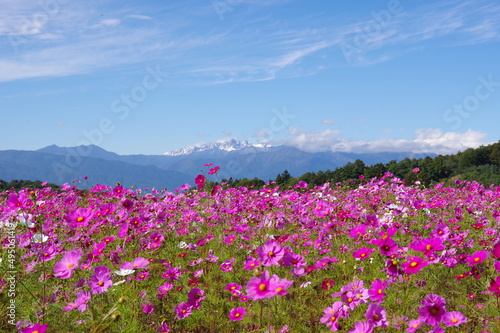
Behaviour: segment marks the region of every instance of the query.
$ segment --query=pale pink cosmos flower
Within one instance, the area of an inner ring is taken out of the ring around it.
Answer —
[[[54,276],[64,279],[70,278],[73,274],[74,269],[78,268],[78,263],[82,256],[82,253],[78,250],[71,250],[66,252],[61,260],[55,264],[54,269]]]
[[[121,270],[125,270],[140,269],[146,268],[148,266],[149,262],[147,259],[140,257],[138,257],[134,259],[133,262],[128,262],[126,261],[121,264],[120,267]]]

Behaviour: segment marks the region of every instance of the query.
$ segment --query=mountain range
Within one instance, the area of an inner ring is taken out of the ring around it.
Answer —
[[[88,177],[79,187],[91,186],[95,184],[113,185],[118,182],[127,187],[167,189],[173,190],[186,183],[193,184],[196,175],[209,172],[206,163],[211,163],[215,166],[220,166],[220,172],[210,180],[246,178],[259,178],[266,181],[274,179],[286,169],[292,176],[297,177],[307,172],[316,172],[320,170],[334,169],[359,159],[368,165],[407,158],[422,158],[428,156],[434,157],[436,154],[418,154],[407,152],[350,153],[346,152],[306,152],[290,146],[275,146],[264,143],[254,144],[247,141],[239,141],[235,139],[226,139],[207,144],[188,147],[158,155],[121,155],[107,151],[95,145],[71,147],[61,147],[53,145],[34,151],[12,150],[0,151],[0,179],[10,181],[15,179],[47,181],[56,184],[70,183],[74,180]]]

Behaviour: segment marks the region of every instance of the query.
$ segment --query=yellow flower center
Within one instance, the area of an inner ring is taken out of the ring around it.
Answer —
[[[264,284],[260,284],[259,287],[258,287],[260,291],[265,291],[266,289],[266,285]]]
[[[413,262],[409,265],[412,267],[415,267],[419,264],[417,262]]]
[[[75,220],[78,222],[81,222],[85,219],[83,217],[79,217]]]

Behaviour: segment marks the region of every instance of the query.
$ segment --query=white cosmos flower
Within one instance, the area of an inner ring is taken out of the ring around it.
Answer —
[[[36,234],[32,236],[32,241],[35,243],[42,243],[47,241],[49,237],[45,235],[41,234]]]
[[[133,269],[121,269],[117,271],[114,271],[115,274],[121,276],[126,276],[131,274],[135,272],[134,271]]]
[[[178,247],[181,248],[181,249],[186,247],[187,245],[187,243],[183,241],[182,241],[178,243]]]
[[[27,227],[28,228],[32,228],[36,225],[30,220],[32,219],[32,215],[30,214],[20,214],[18,217],[18,219],[19,223]]]

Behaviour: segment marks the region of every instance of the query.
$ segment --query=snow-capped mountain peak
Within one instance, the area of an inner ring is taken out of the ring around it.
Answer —
[[[189,154],[207,151],[213,150],[226,151],[226,152],[235,151],[250,147],[263,148],[272,147],[272,145],[265,143],[259,143],[253,144],[246,140],[240,141],[234,138],[224,139],[218,140],[214,142],[205,144],[199,144],[179,149],[164,153],[163,155],[170,156],[176,156],[189,155]]]

